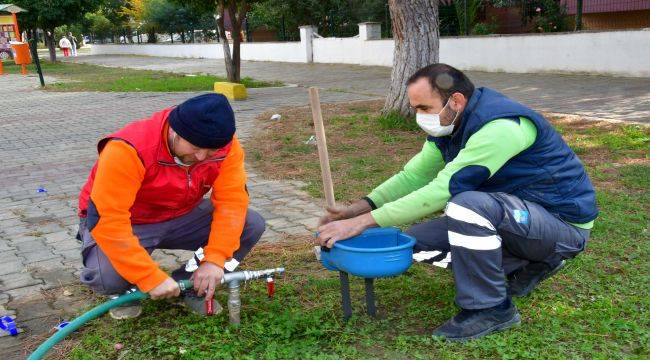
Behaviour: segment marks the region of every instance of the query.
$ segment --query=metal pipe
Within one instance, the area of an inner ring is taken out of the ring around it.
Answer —
[[[274,274],[282,274],[286,270],[283,268],[274,268],[255,271],[243,271],[228,273],[224,274],[220,284],[228,284],[228,307],[230,324],[239,325],[241,321],[240,316],[241,308],[240,287],[240,283],[248,281],[267,277]]]
[[[285,272],[285,269],[281,267],[282,268],[274,268],[262,270],[254,271],[243,271],[228,273],[224,275],[221,281],[221,284],[225,284],[229,283],[233,281],[246,281],[253,280],[265,277],[269,275],[276,274],[281,274]]]
[[[240,317],[241,305],[239,281],[232,281],[229,285],[228,306],[229,314],[229,318],[230,324],[239,326],[241,321]]]

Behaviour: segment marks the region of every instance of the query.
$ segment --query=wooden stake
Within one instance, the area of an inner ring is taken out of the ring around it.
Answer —
[[[328,207],[335,207],[335,202],[334,193],[328,153],[325,133],[322,114],[318,88],[314,87],[309,88],[310,101],[316,137],[323,184],[326,201]]]

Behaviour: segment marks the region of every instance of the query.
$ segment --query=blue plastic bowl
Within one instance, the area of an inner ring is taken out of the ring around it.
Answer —
[[[373,228],[365,231],[361,234],[352,238],[336,242],[330,251],[321,251],[321,262],[328,270],[343,271],[355,276],[367,278],[377,278],[395,276],[405,272],[412,263],[413,247],[415,243],[415,239],[396,228]]]

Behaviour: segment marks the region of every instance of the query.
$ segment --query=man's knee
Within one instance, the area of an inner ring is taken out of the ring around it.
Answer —
[[[266,229],[266,222],[262,215],[251,209],[248,209],[246,220],[246,225],[245,225],[247,232],[245,235],[247,241],[254,243],[257,243]]]
[[[102,295],[110,295],[121,294],[127,291],[133,286],[121,277],[112,267],[109,269],[103,269],[99,267],[95,268],[84,267],[81,272],[80,277],[80,281],[90,287],[95,292]]]
[[[416,243],[414,248],[414,252],[425,251],[449,251],[449,245],[447,233],[448,231],[447,217],[443,216],[419,224],[415,224],[405,231],[409,235],[416,239]]]
[[[471,223],[494,230],[501,221],[503,215],[503,211],[502,207],[496,199],[489,193],[476,191],[467,191],[454,195],[448,203],[445,212],[448,217],[452,220]]]

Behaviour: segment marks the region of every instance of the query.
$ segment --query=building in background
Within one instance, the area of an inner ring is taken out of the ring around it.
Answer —
[[[650,0],[583,0],[583,12],[582,21],[584,30],[617,29],[642,28],[650,28]],[[577,0],[561,0],[567,7],[567,11],[568,15],[574,17],[576,14],[576,8]]]

